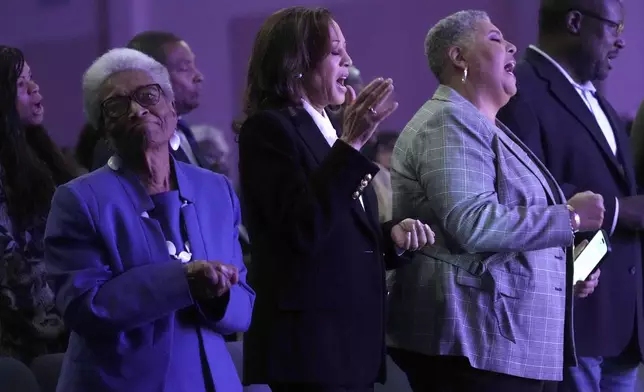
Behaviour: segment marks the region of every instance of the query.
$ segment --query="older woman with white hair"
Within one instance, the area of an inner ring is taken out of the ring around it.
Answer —
[[[177,118],[169,76],[165,67],[146,55],[132,49],[113,49],[94,62],[84,75],[83,88],[85,110],[89,123],[105,130],[116,152],[106,166],[58,188],[54,196],[45,234],[45,260],[54,282],[58,307],[72,333],[57,390],[68,392],[165,391],[241,391],[242,387],[222,336],[246,330],[250,321],[255,293],[245,282],[246,271],[243,264],[238,240],[239,204],[229,181],[221,175],[175,161],[169,153],[169,146],[178,141],[174,134]]]
[[[540,391],[561,379],[565,360],[574,361],[570,316],[573,291],[580,297],[589,295],[597,284],[599,271],[572,287],[572,246],[575,232],[597,230],[602,224],[604,207],[601,196],[588,192],[578,194],[567,200],[547,168],[496,117],[498,111],[517,92],[513,73],[515,48],[482,11],[460,11],[438,22],[428,33],[425,47],[429,65],[440,84],[433,96],[412,118],[396,143],[392,163],[393,217],[410,216],[435,224],[436,243],[415,253],[412,262],[396,271],[390,297],[389,334],[392,358],[406,373],[414,391]]]

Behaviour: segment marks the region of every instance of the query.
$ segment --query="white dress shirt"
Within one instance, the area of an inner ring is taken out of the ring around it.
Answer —
[[[598,101],[595,95],[596,89],[593,84],[589,81],[582,85],[575,82],[570,75],[556,60],[534,45],[528,47],[533,50],[551,62],[573,86],[596,120],[613,154],[617,155],[617,145],[614,131],[606,115]],[[616,226],[619,209],[619,200],[616,198],[615,212],[610,234],[614,232]]]
[[[176,132],[179,137],[180,141],[180,145],[183,151],[190,162],[190,163],[194,165],[199,166],[199,163],[196,158],[193,151],[191,146],[183,131],[177,127]]]
[[[325,111],[323,109],[322,113],[318,112],[309,102],[303,99],[302,102],[304,108],[311,117],[319,129],[326,141],[331,147],[338,140],[337,131],[333,126]],[[362,196],[360,196],[359,200],[364,209],[364,206]]]

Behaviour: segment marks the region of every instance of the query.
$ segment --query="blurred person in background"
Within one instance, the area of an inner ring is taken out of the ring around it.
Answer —
[[[46,219],[49,213],[51,200],[56,187],[70,181],[77,173],[48,135],[43,125],[44,113],[44,103],[39,87],[23,54],[19,49],[0,45],[0,249],[1,253],[0,276],[0,356],[10,356],[27,363],[39,355],[64,352],[67,346],[68,335],[59,313],[55,308],[54,294],[47,281],[44,260],[43,241]]]
[[[226,176],[231,179],[232,173],[231,171],[234,167],[232,152],[230,145],[223,131],[213,126],[203,124],[191,126],[191,130],[198,145],[206,165],[206,168]]]

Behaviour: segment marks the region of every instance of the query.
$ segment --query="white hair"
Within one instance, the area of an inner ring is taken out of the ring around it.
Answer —
[[[124,48],[116,48],[110,50],[101,56],[88,68],[83,77],[83,82],[82,86],[84,111],[88,122],[97,129],[100,125],[101,107],[100,109],[101,100],[100,91],[106,80],[115,74],[123,71],[134,70],[139,70],[148,73],[154,81],[160,85],[164,93],[170,100],[174,100],[174,94],[167,69],[163,65],[147,55],[134,49]]]
[[[490,19],[486,12],[477,10],[463,10],[450,15],[436,23],[429,31],[425,40],[425,54],[427,57],[430,69],[440,82],[450,60],[448,52],[449,48],[454,46],[467,47],[473,40],[474,33],[477,25],[480,21],[489,21]]]

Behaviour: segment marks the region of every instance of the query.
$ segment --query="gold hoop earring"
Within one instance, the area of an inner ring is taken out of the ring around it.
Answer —
[[[468,69],[467,66],[464,70],[462,79],[462,83],[466,83],[468,74]]]

